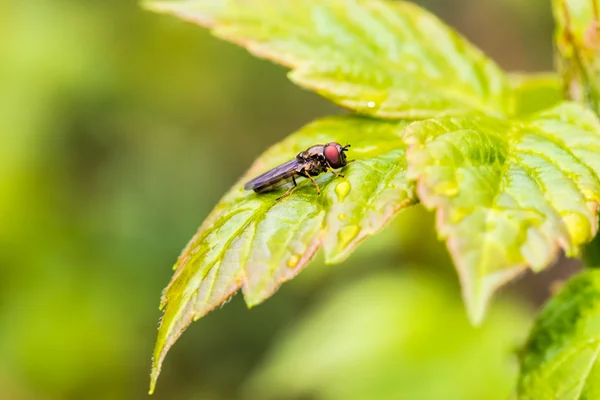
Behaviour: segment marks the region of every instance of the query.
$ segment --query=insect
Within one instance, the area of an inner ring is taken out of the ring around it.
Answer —
[[[350,146],[350,144],[343,146],[335,142],[331,142],[324,145],[315,145],[302,152],[298,153],[296,158],[274,168],[246,183],[244,187],[247,190],[253,190],[257,193],[263,193],[275,190],[291,181],[293,184],[284,194],[275,200],[279,200],[289,195],[297,185],[296,180],[296,176],[310,179],[314,185],[320,196],[320,187],[312,176],[317,176],[326,171],[330,171],[335,175],[343,178],[344,176],[334,171],[347,165],[347,162],[345,153]]]

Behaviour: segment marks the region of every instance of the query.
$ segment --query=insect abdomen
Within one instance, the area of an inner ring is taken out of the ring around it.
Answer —
[[[291,176],[288,178],[284,178],[279,180],[275,182],[267,182],[263,184],[259,185],[257,185],[252,189],[257,193],[263,193],[275,190],[287,184],[292,181],[292,177]]]

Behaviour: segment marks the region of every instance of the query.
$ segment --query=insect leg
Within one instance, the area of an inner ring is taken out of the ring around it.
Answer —
[[[338,173],[332,169],[330,167],[329,170],[331,172],[337,177],[345,178],[345,175]]]
[[[315,187],[319,196],[321,193],[320,188],[318,184],[312,176],[306,170],[306,177],[307,177],[311,180]]]
[[[283,198],[287,196],[291,193],[294,188],[296,188],[297,184],[294,176],[292,176],[293,186],[288,189],[284,194],[277,198],[276,197],[276,201],[278,201]]]

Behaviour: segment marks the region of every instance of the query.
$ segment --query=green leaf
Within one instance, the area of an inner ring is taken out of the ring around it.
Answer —
[[[518,116],[523,116],[544,110],[557,105],[563,101],[562,82],[559,75],[552,73],[537,73],[535,74],[511,74],[510,78],[513,89],[515,92],[515,108],[514,113]]]
[[[464,114],[476,110],[499,116],[510,112],[512,99],[508,81],[498,66],[437,18],[414,4],[400,1],[370,0],[311,0],[295,1],[269,0],[194,0],[184,1],[146,3],[146,7],[157,12],[171,13],[181,18],[211,28],[215,35],[243,46],[256,56],[269,59],[291,68],[290,79],[299,85],[315,91],[338,104],[361,113],[380,117],[409,118],[432,117],[441,114]]]
[[[555,47],[557,52],[558,66],[563,76],[564,85],[571,99],[585,104],[600,116],[600,3],[596,0],[553,0],[553,10],[556,22]]]
[[[398,211],[415,202],[414,184],[406,180],[405,148],[401,135],[405,123],[380,121],[359,117],[347,116],[322,119],[307,126],[265,152],[238,183],[225,196],[208,217],[182,253],[175,266],[176,272],[163,294],[162,303],[164,310],[154,354],[151,388],[152,392],[166,353],[188,325],[223,303],[241,288],[248,306],[255,306],[273,294],[283,282],[291,279],[301,271],[319,248],[323,247],[326,263],[340,262],[364,239],[378,231]],[[323,192],[319,197],[310,181],[303,180],[291,195],[279,201],[274,200],[283,193],[279,191],[259,195],[243,189],[244,182],[259,174],[295,157],[297,153],[315,144],[331,141],[352,144],[348,157],[355,160],[342,170],[347,178],[340,178],[324,173],[316,179]]]
[[[540,271],[554,260],[561,247],[570,256],[577,255],[582,244],[588,242],[597,233],[597,213],[600,196],[600,156],[600,123],[592,113],[575,104],[567,103],[523,121],[509,121],[486,116],[460,117],[444,117],[413,123],[406,129],[405,141],[409,146],[407,153],[410,177],[418,178],[418,196],[426,207],[437,210],[437,227],[439,235],[446,240],[461,279],[463,294],[470,317],[475,324],[482,320],[489,298],[497,288],[520,273],[528,266]]]
[[[524,305],[513,302],[502,302],[493,307],[489,318],[482,328],[474,328],[464,317],[463,308],[454,290],[448,290],[447,283],[426,275],[406,272],[408,266],[402,266],[403,273],[381,273],[371,274],[339,289],[334,289],[297,323],[289,327],[274,344],[266,358],[243,389],[248,398],[266,400],[304,399],[325,400],[350,399],[375,399],[506,400],[513,387],[518,371],[516,358],[509,355],[526,337],[530,319]]]
[[[521,371],[518,389],[521,400],[538,400],[552,399],[561,400],[596,399],[600,398],[600,318],[600,270],[589,270],[572,278],[554,299],[547,304],[537,319],[521,357]]]

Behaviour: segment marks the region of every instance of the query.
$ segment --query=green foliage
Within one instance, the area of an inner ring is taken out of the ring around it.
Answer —
[[[464,297],[472,320],[478,322],[482,320],[488,299],[498,287],[521,272],[528,266],[540,270],[552,262],[561,247],[570,255],[578,255],[581,245],[592,239],[597,230],[597,208],[600,201],[600,161],[593,149],[600,148],[600,125],[592,113],[575,104],[565,104],[525,120],[508,121],[485,116],[461,117],[441,117],[411,124],[406,130],[405,140],[408,145],[409,175],[419,181],[418,192],[420,200],[428,207],[437,210],[438,233],[446,240],[461,278]]]
[[[57,1],[0,1],[1,117],[0,180],[0,397],[6,399],[138,399],[147,387],[149,357],[160,312],[152,306],[172,274],[169,267],[211,209],[260,153],[310,120],[339,111],[338,106],[306,90],[295,89],[279,66],[250,57],[245,50],[216,39],[198,26],[139,9],[137,2],[61,0]],[[516,372],[511,368],[531,316],[513,319],[531,300],[542,301],[549,280],[568,274],[579,261],[563,260],[539,277],[529,275],[497,297],[479,330],[470,328],[460,307],[460,289],[444,242],[438,242],[434,215],[421,204],[404,209],[374,238],[363,242],[342,264],[324,265],[323,251],[273,298],[248,312],[241,294],[191,328],[167,355],[157,392],[158,398],[216,400],[261,399],[261,393],[310,392],[302,398],[352,393],[357,400],[398,399],[397,391],[406,391],[402,398],[428,400],[453,398],[485,400],[506,395]],[[457,1],[409,0],[429,7],[492,52],[501,64],[526,71],[551,68],[549,31],[552,27],[549,2],[542,0]],[[515,93],[513,116],[523,120],[562,101],[562,83],[549,74],[508,76]],[[249,387],[241,385],[267,355],[267,362]],[[291,353],[293,343],[295,359],[311,366],[299,368],[277,352]],[[600,236],[584,249],[600,253]],[[311,193],[310,185],[303,183],[299,193]],[[283,0],[279,3],[304,3],[300,0]],[[589,7],[589,1],[571,3]],[[598,257],[589,266],[600,266]]]
[[[537,319],[522,355],[519,394],[521,400],[541,400],[550,398],[560,400],[595,399],[600,398],[600,340],[600,270],[589,270],[571,279],[554,299],[548,303]]]
[[[557,26],[555,41],[557,49],[559,70],[562,74],[566,90],[571,98],[586,104],[600,116],[600,5],[597,0],[553,0],[553,9]]]
[[[297,323],[291,326],[275,344],[269,355],[243,390],[249,394],[248,398],[263,399],[288,399],[311,398],[316,400],[355,399],[433,399],[456,400],[506,400],[512,390],[517,371],[516,358],[511,354],[527,333],[529,317],[521,303],[502,302],[491,308],[489,318],[481,328],[474,328],[464,316],[458,296],[438,279],[423,273],[405,273],[373,273],[363,279],[334,291]]]
[[[515,105],[514,110],[516,116],[526,116],[552,107],[563,101],[562,86],[562,82],[559,76],[553,73],[540,73],[536,74],[511,74],[510,78],[515,97]]]
[[[175,275],[163,295],[162,305],[166,308],[159,331],[153,365],[153,385],[166,353],[188,324],[220,305],[241,288],[248,306],[256,305],[273,294],[281,284],[297,275],[310,260],[319,247],[323,248],[327,262],[338,262],[344,259],[358,243],[377,231],[398,211],[414,202],[414,184],[406,179],[405,149],[400,136],[405,123],[372,120],[368,118],[348,116],[327,118],[311,124],[265,152],[217,206],[184,250],[175,266]],[[310,181],[301,182],[292,195],[277,202],[278,192],[259,195],[245,191],[242,184],[258,174],[292,158],[300,151],[315,144],[335,139],[352,144],[351,155],[355,160],[344,169],[345,179],[326,174],[316,178],[322,193],[319,197]]]
[[[361,240],[380,229],[396,212],[416,201],[414,186],[423,205],[436,211],[438,235],[446,241],[460,277],[470,321],[480,324],[493,291],[528,267],[538,271],[549,265],[563,248],[569,257],[578,255],[582,246],[593,238],[597,230],[597,213],[600,200],[600,124],[594,114],[573,103],[561,103],[556,75],[507,76],[482,53],[429,13],[407,2],[343,0],[284,2],[277,0],[195,1],[151,2],[145,6],[210,28],[215,35],[239,44],[255,55],[291,67],[290,80],[368,118],[350,116],[317,121],[266,152],[219,203],[178,259],[174,275],[163,296],[164,314],[155,347],[151,387],[153,391],[165,354],[189,324],[224,302],[241,288],[249,307],[260,303],[301,270],[320,246],[328,263],[343,260]],[[358,160],[345,168],[346,180],[325,175],[318,178],[324,193],[318,198],[311,184],[306,182],[281,202],[275,202],[280,192],[258,195],[243,190],[242,182],[291,158],[311,145],[331,141],[352,144],[350,157]]]
[[[272,60],[291,68],[290,79],[299,85],[315,91],[336,103],[361,113],[382,117],[405,118],[422,118],[445,114],[462,114],[478,110],[497,115],[506,114],[512,107],[509,82],[497,65],[434,16],[409,2],[342,0],[306,0],[295,2],[274,0],[232,1],[201,1],[149,2],[146,6],[155,11],[174,14],[184,19],[210,27],[215,35],[242,45],[255,55]]]

